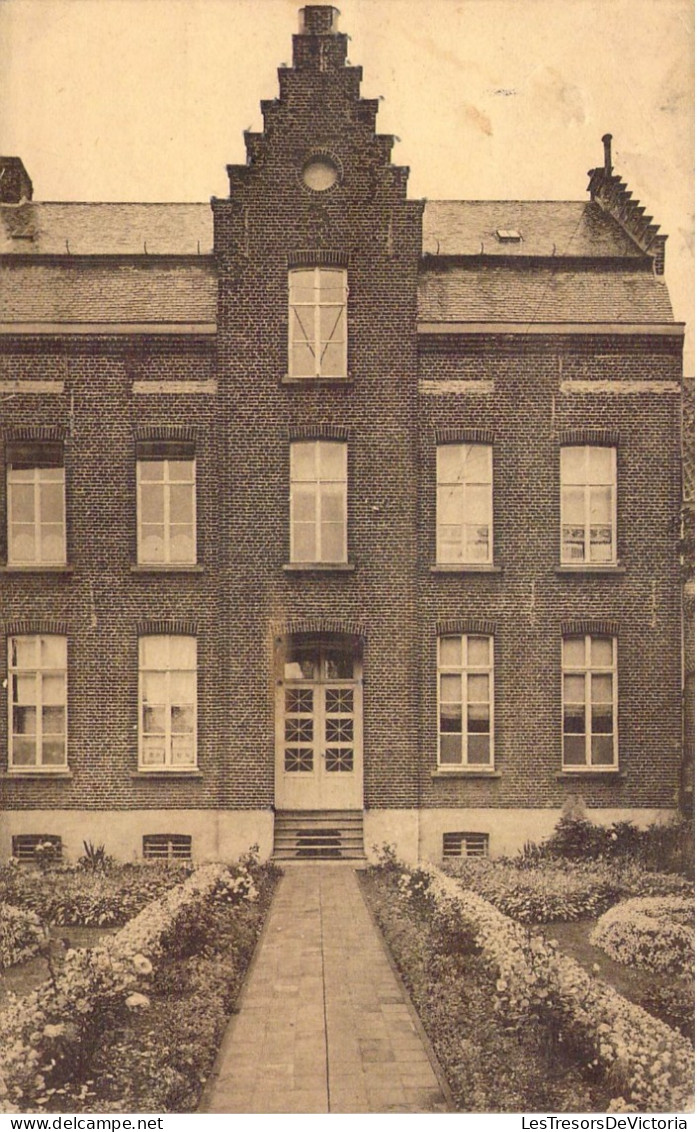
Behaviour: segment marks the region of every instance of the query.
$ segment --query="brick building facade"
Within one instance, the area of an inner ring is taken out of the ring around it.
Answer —
[[[29,852],[33,838],[52,836],[74,857],[88,838],[124,858],[170,853],[228,857],[258,842],[263,853],[353,855],[387,840],[412,859],[461,852],[508,852],[549,832],[564,808],[582,801],[592,819],[651,821],[674,813],[679,781],[681,726],[680,585],[679,560],[681,324],[675,324],[663,278],[665,240],[614,172],[608,136],[603,165],[591,171],[588,202],[419,202],[407,198],[408,170],[389,163],[393,138],[375,133],[378,102],[360,97],[361,68],[348,64],[335,8],[304,7],[290,67],[279,69],[280,97],[262,103],[263,133],[245,133],[247,164],[229,167],[230,195],[207,204],[38,204],[21,160],[2,158],[0,439],[3,449],[0,615],[9,710],[0,713],[2,854]]]

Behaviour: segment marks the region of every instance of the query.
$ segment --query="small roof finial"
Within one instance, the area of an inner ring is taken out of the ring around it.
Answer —
[[[602,138],[604,149],[604,168],[606,176],[610,176],[612,172],[612,136],[610,133],[606,133]]]

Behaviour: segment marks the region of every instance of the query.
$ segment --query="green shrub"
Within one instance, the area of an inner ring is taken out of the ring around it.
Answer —
[[[561,859],[572,861],[607,860],[631,860],[652,871],[678,873],[691,878],[694,874],[694,826],[692,822],[682,819],[667,823],[654,823],[642,830],[630,821],[620,821],[607,826],[599,825],[578,814],[562,816],[550,837],[538,844],[527,842],[516,861],[523,868],[533,866],[542,860]]]

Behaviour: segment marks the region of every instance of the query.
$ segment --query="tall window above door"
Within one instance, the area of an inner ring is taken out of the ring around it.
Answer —
[[[290,449],[290,558],[292,563],[313,563],[338,564],[347,563],[347,446],[345,442],[316,440],[293,442]]]
[[[342,378],[347,376],[347,271],[343,268],[321,267],[293,268],[289,273],[289,350],[288,371],[291,378]]]
[[[616,448],[608,446],[576,445],[561,447],[560,454],[561,508],[561,563],[566,564],[615,564],[617,559],[616,536]]]
[[[437,563],[442,564],[490,564],[492,560],[492,449],[490,445],[472,444],[444,444],[437,447]]]
[[[8,544],[8,566],[57,566],[66,564],[65,475],[62,442],[13,442],[7,444]]]
[[[172,441],[139,441],[137,448],[137,562],[142,565],[191,565],[196,563],[196,502],[194,449],[192,443]]]

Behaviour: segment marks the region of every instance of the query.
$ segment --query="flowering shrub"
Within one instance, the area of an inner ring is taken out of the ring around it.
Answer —
[[[659,980],[647,989],[641,1003],[649,1012],[660,1017],[694,1044],[695,1028],[695,987],[694,976],[676,977],[667,984]]]
[[[601,948],[612,958],[626,965],[636,965],[664,972],[694,971],[694,899],[676,896],[631,899],[613,907],[600,918],[590,937],[590,942]]]
[[[109,870],[85,869],[79,864],[75,866],[60,865],[45,871],[8,865],[0,870],[0,900],[32,910],[44,921],[58,926],[111,926],[123,924],[137,914],[149,903],[186,878],[192,870],[188,865],[174,867],[158,864],[126,865]]]
[[[35,913],[14,907],[0,902],[0,971],[17,963],[25,960],[36,954],[46,939],[46,933],[38,917]]]
[[[62,968],[32,994],[12,1004],[0,1016],[0,1111],[24,1111],[46,1107],[57,1091],[66,1092],[66,1082],[78,1074],[96,1035],[105,1029],[110,1016],[119,1012],[147,1010],[149,984],[163,957],[170,939],[182,935],[210,902],[253,900],[255,893],[246,867],[231,870],[221,865],[209,865],[196,870],[186,881],[151,903],[118,933],[93,950],[68,950]],[[241,874],[242,883],[234,883]]]
[[[684,878],[671,874],[649,873],[633,862],[598,862],[572,863],[561,860],[542,860],[522,866],[522,862],[466,858],[445,864],[443,871],[477,892],[503,912],[522,923],[544,923],[559,920],[569,921],[597,917],[623,898],[641,896],[690,895],[691,887]]]
[[[430,866],[419,870],[422,888],[425,877],[430,881],[428,895],[440,915],[449,919],[454,932],[459,924],[465,925],[495,977],[496,1009],[510,1026],[524,1027],[531,1013],[555,1021],[566,1044],[575,1048],[592,1071],[603,1074],[617,1091],[612,1110],[634,1110],[650,1112],[683,1111],[689,1106],[694,1072],[694,1056],[689,1041],[618,994],[612,988],[588,975],[574,960],[560,954],[553,941],[547,942],[514,922],[477,894],[462,888],[455,879]],[[405,900],[409,899],[409,881],[401,885]]]

